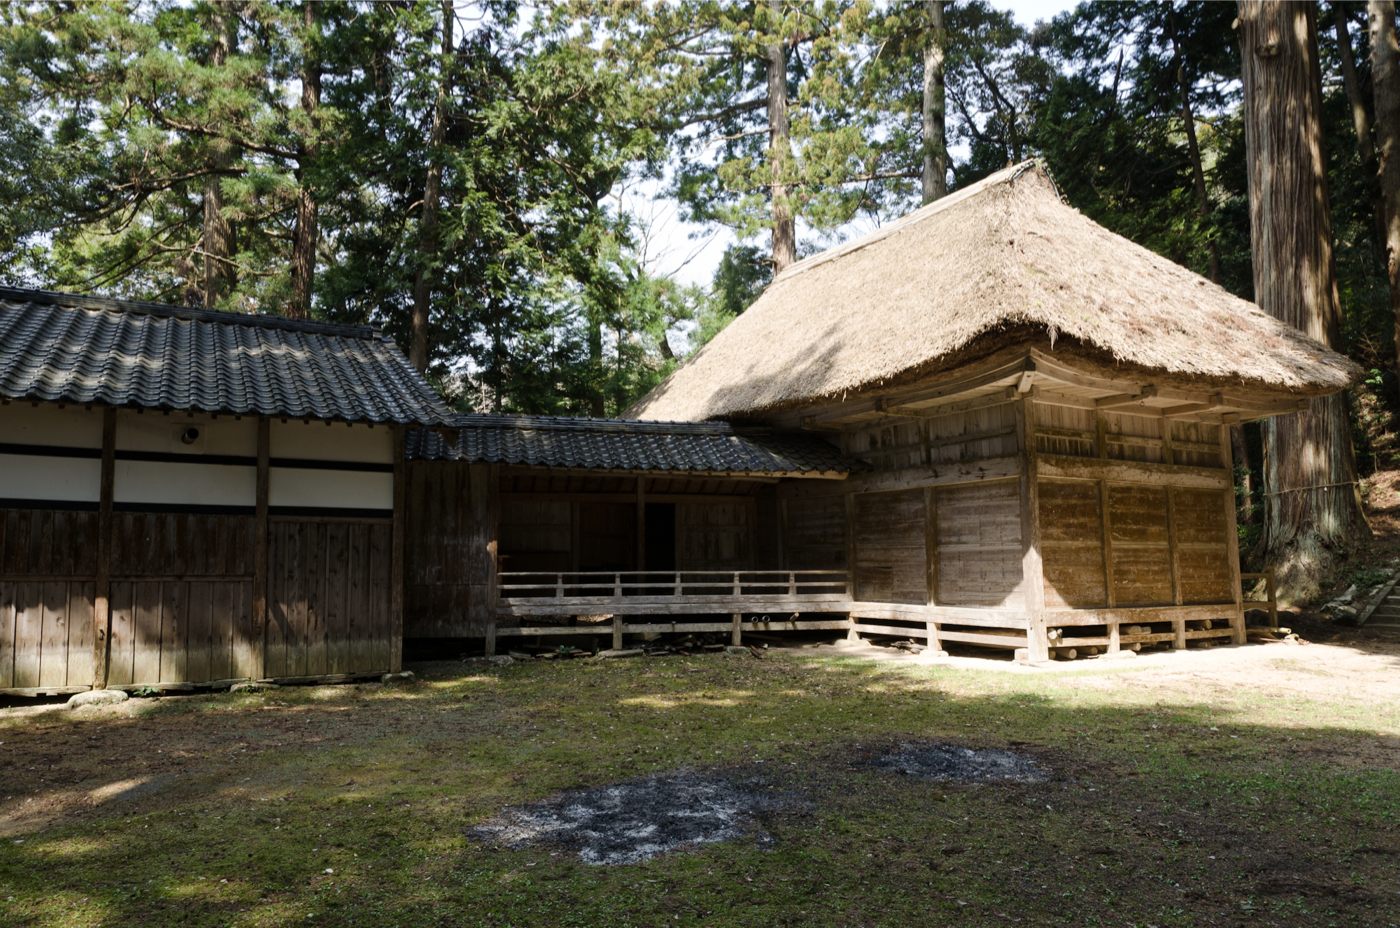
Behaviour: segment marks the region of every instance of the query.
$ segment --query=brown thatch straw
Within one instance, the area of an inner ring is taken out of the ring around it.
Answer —
[[[751,307],[629,412],[639,418],[683,420],[750,414],[835,397],[882,384],[918,368],[928,368],[982,336],[1033,329],[1096,348],[1121,363],[1173,376],[1298,395],[1326,394],[1347,387],[1360,372],[1349,360],[1192,272],[1101,227],[1064,203],[1040,165],[1029,162],[1007,169],[924,208],[868,236],[797,263],[782,273]]]

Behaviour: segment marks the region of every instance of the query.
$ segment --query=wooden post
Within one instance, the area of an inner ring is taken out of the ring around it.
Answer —
[[[404,428],[399,426],[393,426],[393,505],[391,547],[389,658],[389,672],[400,672],[402,665],[404,619],[405,545],[405,518],[406,482],[404,456]]]
[[[1101,536],[1103,567],[1105,582],[1105,606],[1110,609],[1116,607],[1116,596],[1114,586],[1114,562],[1110,508],[1110,487],[1106,480],[1096,481],[1100,497],[1101,519]]]
[[[742,646],[742,613],[733,613],[731,617],[732,624],[731,629],[731,644],[734,646]]]
[[[484,650],[484,654],[489,657],[495,655],[497,647],[497,621],[495,617],[492,617],[487,624],[485,632]]]
[[[95,587],[94,592],[93,689],[106,688],[109,672],[111,643],[110,575],[112,539],[112,520],[114,489],[116,414],[115,407],[105,407],[102,412],[102,454],[101,461]]]
[[[1113,654],[1118,653],[1121,649],[1121,628],[1119,620],[1111,620],[1108,622],[1109,642],[1107,648],[1107,653]]]
[[[1169,486],[1164,488],[1166,499],[1167,533],[1168,541],[1168,563],[1173,603],[1178,606],[1183,605],[1183,598],[1180,574],[1179,559],[1179,552],[1177,543],[1174,490]]]
[[[615,614],[612,619],[612,650],[621,650],[623,646],[623,616]]]
[[[646,532],[644,476],[638,476],[636,480],[636,499],[635,503],[636,569],[640,571],[646,571]]]
[[[935,487],[927,487],[924,492],[925,522],[925,532],[924,545],[926,564],[926,605],[932,607],[937,604],[938,596],[937,507],[937,492]]]
[[[1227,554],[1234,600],[1234,610],[1231,618],[1232,640],[1233,644],[1243,644],[1247,641],[1238,541],[1237,513],[1235,499],[1232,448],[1229,435],[1229,425],[1222,419],[1219,431],[1221,460],[1228,476],[1228,484],[1224,493]],[[1271,615],[1276,616],[1276,607],[1271,607]],[[1276,617],[1273,624],[1277,627]]]
[[[1027,396],[1016,402],[1017,422],[1020,434],[1022,545],[1022,583],[1027,623],[1028,660],[1033,663],[1049,661],[1049,644],[1044,612],[1044,587],[1043,566],[1040,551],[1038,506],[1037,458],[1034,430],[1034,412],[1032,396]]]
[[[268,601],[270,537],[269,504],[270,464],[270,419],[261,416],[258,420],[255,511],[255,529],[253,575],[253,634],[255,678],[266,677],[267,632],[269,621],[269,605]]]

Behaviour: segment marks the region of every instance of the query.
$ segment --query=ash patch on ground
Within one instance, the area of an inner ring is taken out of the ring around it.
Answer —
[[[726,774],[684,770],[588,789],[573,790],[535,804],[510,807],[470,832],[479,839],[509,849],[550,843],[576,852],[583,862],[595,865],[621,865],[641,862],[668,852],[750,836],[762,844],[772,843],[772,837],[761,827],[760,816],[791,804],[793,799],[767,787],[761,780]]]
[[[1008,750],[989,748],[971,748],[947,742],[902,742],[875,757],[870,762],[874,767],[929,781],[975,783],[1004,782],[1031,783],[1042,782],[1048,778],[1048,771],[1031,757]]]

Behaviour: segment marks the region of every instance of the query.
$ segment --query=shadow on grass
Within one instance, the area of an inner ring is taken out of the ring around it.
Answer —
[[[960,924],[1381,924],[1400,898],[1396,795],[1400,794],[1400,721],[1341,700],[1280,705],[1265,692],[1164,693],[1124,677],[1096,690],[1079,677],[1031,677],[778,655],[766,660],[717,657],[539,664],[472,673],[447,664],[418,667],[425,680],[409,687],[339,687],[163,701],[130,715],[40,717],[0,726],[0,922],[9,925],[340,925],[914,924],[957,919]],[[775,816],[771,849],[737,841],[624,867],[589,867],[555,848],[497,850],[471,840],[467,831],[505,806],[659,771],[762,767],[771,783],[807,797],[803,813]],[[1048,783],[953,786],[916,781],[863,763],[872,746],[913,738],[1019,749],[1052,771]]]

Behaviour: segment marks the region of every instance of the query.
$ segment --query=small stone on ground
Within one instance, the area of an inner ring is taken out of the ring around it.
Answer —
[[[925,780],[974,783],[997,782],[1012,782],[1031,783],[1045,781],[1049,773],[1032,758],[1009,750],[986,748],[975,749],[944,742],[905,742],[874,758],[872,766]]]
[[[489,821],[471,830],[476,838],[510,849],[549,843],[575,851],[583,862],[595,865],[621,865],[641,862],[674,850],[730,840],[750,834],[765,845],[773,840],[755,821],[758,814],[780,808],[785,801],[756,782],[722,774],[682,771],[588,789],[573,790],[536,804],[508,808]]]

